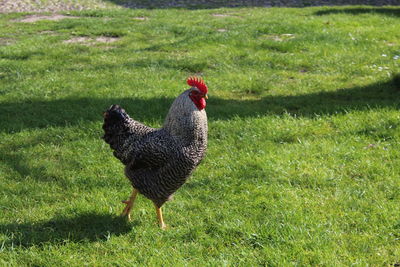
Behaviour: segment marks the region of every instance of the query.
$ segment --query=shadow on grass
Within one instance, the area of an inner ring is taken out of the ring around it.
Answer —
[[[345,113],[352,110],[361,110],[381,108],[398,108],[400,104],[400,81],[390,80],[365,86],[326,92],[319,92],[300,95],[286,96],[267,96],[253,100],[225,99],[212,96],[212,87],[207,106],[207,113],[210,121],[217,120],[227,120],[237,117],[245,118],[266,115],[280,115],[286,113],[299,117],[311,117]],[[161,125],[168,110],[174,99],[162,97],[149,99],[131,98],[114,98],[109,96],[105,98],[68,98],[48,101],[38,100],[31,100],[1,103],[0,108],[1,119],[0,124],[0,132],[17,132],[28,129],[52,127],[67,127],[80,125],[84,127],[87,122],[102,122],[102,113],[112,104],[121,104],[134,119],[145,122],[156,122]],[[99,138],[102,134],[102,130],[99,124]]]
[[[214,1],[192,0],[169,1],[161,0],[105,0],[108,2],[127,8],[134,8],[155,9],[177,8],[192,9],[207,9],[229,7],[269,7],[275,4],[271,1],[266,1],[262,2],[258,1],[232,1],[224,0]]]
[[[348,14],[353,15],[368,14],[372,14],[374,13],[383,15],[396,17],[400,17],[400,8],[369,8],[365,7],[367,8],[343,8],[337,9],[339,8],[332,9],[322,10],[315,12],[315,15],[319,15],[320,16],[324,15],[339,14]]]
[[[329,3],[321,3],[310,1],[284,1],[262,0],[264,1],[257,0],[237,1],[221,0],[215,1],[193,0],[182,0],[178,1],[164,0],[105,0],[107,1],[126,8],[144,8],[148,9],[167,8],[174,8],[197,9],[227,8],[238,7],[303,7],[312,6],[335,5],[339,6],[342,5],[352,5],[345,1],[329,1]],[[369,1],[368,5],[381,5],[380,1]],[[394,0],[389,3],[395,5],[396,1]]]
[[[91,242],[105,240],[109,239],[113,235],[118,236],[126,233],[130,231],[131,227],[125,218],[115,216],[106,214],[87,213],[71,218],[62,218],[52,219],[48,221],[33,223],[26,223],[20,224],[16,223],[8,224],[0,224],[0,233],[8,238],[4,241],[4,246],[20,246],[24,247],[39,246],[47,244],[62,244],[68,242]]]
[[[306,117],[327,116],[345,113],[355,110],[359,111],[383,108],[389,108],[396,109],[400,108],[400,79],[396,75],[396,79],[361,87],[357,87],[329,92],[321,92],[290,96],[267,96],[252,100],[224,99],[211,96],[208,101],[207,112],[210,121],[217,120],[227,120],[238,117],[243,118],[249,118],[267,115],[279,115],[287,113],[297,117]],[[170,98],[133,99],[127,98],[108,98],[70,98],[48,101],[37,100],[2,103],[0,107],[0,113],[2,117],[0,121],[0,132],[10,133],[30,129],[53,127],[85,127],[88,122],[98,122],[98,134],[99,142],[103,142],[100,138],[103,133],[101,127],[103,111],[112,104],[121,104],[134,119],[145,122],[154,122],[161,125],[168,110],[174,99]],[[0,147],[0,160],[21,175],[21,177],[31,176],[42,182],[56,182],[62,185],[68,182],[56,177],[51,177],[44,167],[31,167],[26,165],[27,159],[23,152],[24,148],[28,148],[43,142],[59,142],[57,138],[46,140],[29,139],[23,144],[5,144]]]

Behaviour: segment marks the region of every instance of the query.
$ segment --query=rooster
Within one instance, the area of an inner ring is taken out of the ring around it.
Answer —
[[[155,206],[159,224],[162,229],[166,228],[162,214],[161,207],[185,182],[204,157],[207,146],[207,116],[205,111],[208,88],[201,78],[191,77],[186,81],[191,88],[185,91],[177,97],[171,106],[165,120],[162,128],[151,128],[133,119],[119,105],[113,105],[103,114],[104,118],[103,129],[105,133],[103,138],[110,146],[115,157],[119,159],[125,166],[125,175],[130,181],[133,187],[132,193],[128,200],[122,202],[127,204],[121,215],[130,218],[130,212],[137,194],[139,193],[152,200]]]

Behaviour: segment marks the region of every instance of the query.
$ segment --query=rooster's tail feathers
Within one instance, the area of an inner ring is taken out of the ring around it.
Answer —
[[[111,123],[114,122],[118,122],[120,121],[128,118],[128,116],[124,109],[123,109],[118,105],[112,105],[110,108],[103,113],[104,121],[107,122]]]
[[[118,105],[113,105],[103,113],[104,121],[103,128],[105,135],[104,133],[103,139],[108,143],[113,146],[113,142],[117,141],[116,137],[123,131],[124,127],[124,123],[129,119],[129,115]]]

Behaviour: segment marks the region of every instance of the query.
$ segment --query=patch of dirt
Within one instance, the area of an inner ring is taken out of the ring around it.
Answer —
[[[134,20],[143,21],[148,20],[148,17],[133,17],[132,19]]]
[[[68,40],[63,41],[63,43],[67,43],[67,44],[71,43],[75,43],[87,45],[94,45],[97,43],[112,43],[117,41],[121,38],[117,37],[113,37],[101,36],[95,38],[82,36],[80,37],[74,37]]]
[[[15,40],[11,38],[0,37],[0,45],[5,46],[7,46],[15,43]]]
[[[68,40],[64,40],[63,43],[86,43],[92,40],[92,38],[86,37],[74,37]]]
[[[46,30],[38,32],[41,34],[52,35],[57,35],[57,32],[49,30]]]
[[[228,17],[233,17],[237,18],[240,17],[235,15],[224,13],[214,13],[210,15],[214,16],[212,17],[217,17],[221,18]]]
[[[112,1],[92,0],[84,0],[80,1],[74,0],[0,0],[0,13],[25,12],[49,12],[54,13],[62,11],[79,10],[95,9],[99,9],[116,6],[110,3]]]
[[[243,17],[242,16],[228,13],[215,13],[210,15],[216,18],[236,18],[243,19]]]
[[[22,19],[17,20],[18,22],[33,23],[38,21],[45,20],[58,21],[64,19],[76,19],[80,17],[72,16],[67,16],[59,14],[46,15],[34,14],[35,15],[30,15],[26,16]]]
[[[222,28],[216,30],[219,32],[226,32],[229,30]]]
[[[398,45],[396,43],[384,41],[385,42],[387,46],[392,46],[390,47],[395,46]]]
[[[95,38],[96,43],[97,42],[104,43],[112,43],[119,40],[121,38],[119,37],[110,37],[103,36]]]
[[[227,14],[215,13],[213,14],[212,15],[212,16],[217,17],[226,17],[231,16]]]

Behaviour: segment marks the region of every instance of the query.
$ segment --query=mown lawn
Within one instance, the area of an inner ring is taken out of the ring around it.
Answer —
[[[400,85],[391,78],[400,68],[400,8],[322,7],[301,9],[267,8],[131,10],[125,9],[69,12],[74,18],[20,22],[27,14],[1,14],[0,20],[0,266],[131,266],[135,265],[198,266],[316,266],[389,266],[400,262]],[[207,156],[190,181],[176,193],[174,200],[164,205],[164,216],[169,228],[165,231],[159,230],[152,202],[140,196],[133,211],[133,222],[128,222],[118,217],[131,190],[121,165],[101,138],[102,112],[113,103],[121,104],[135,119],[158,128],[174,98],[186,88],[185,79],[191,75],[202,75],[208,84],[209,147]]]

